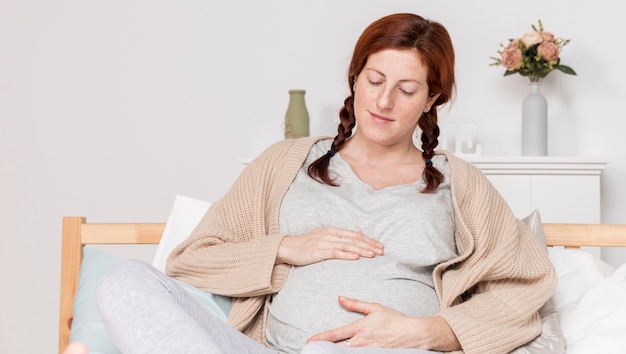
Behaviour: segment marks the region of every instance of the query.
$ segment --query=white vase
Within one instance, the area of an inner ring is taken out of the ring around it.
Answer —
[[[540,82],[531,82],[530,87],[531,91],[524,99],[522,105],[522,156],[547,156],[547,135],[548,131],[547,122],[547,102],[545,98],[540,92]]]

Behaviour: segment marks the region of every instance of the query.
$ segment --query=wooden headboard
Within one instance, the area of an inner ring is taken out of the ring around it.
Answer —
[[[165,223],[128,223],[124,224],[116,223],[87,223],[85,217],[63,217],[60,301],[59,334],[59,354],[63,353],[69,342],[70,332],[73,316],[73,303],[78,283],[84,245],[110,244],[158,244],[165,227]],[[626,247],[626,225],[592,224],[543,224],[547,246],[563,246],[567,248],[578,248],[582,246],[619,247]]]
[[[144,224],[146,223],[118,224],[109,223],[103,224],[87,223],[85,217],[64,217],[62,228],[62,247],[61,270],[60,300],[59,335],[59,354],[63,353],[69,343],[70,331],[73,318],[73,303],[75,294],[77,290],[80,268],[83,255],[83,246],[87,245],[108,244],[158,244],[165,228],[165,223]]]

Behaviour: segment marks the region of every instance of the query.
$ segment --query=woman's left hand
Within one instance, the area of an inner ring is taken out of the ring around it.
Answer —
[[[406,316],[397,311],[377,303],[360,301],[339,296],[339,303],[347,310],[364,314],[364,317],[347,325],[314,335],[308,341],[324,340],[354,347],[403,348],[415,348],[444,351],[452,351],[461,349],[458,340],[445,320],[441,317],[418,318]]]

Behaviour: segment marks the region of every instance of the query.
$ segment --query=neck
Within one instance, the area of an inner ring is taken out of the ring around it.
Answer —
[[[412,141],[408,142],[402,142],[388,145],[376,144],[370,141],[366,141],[356,135],[347,141],[345,146],[341,151],[342,156],[353,162],[382,166],[387,165],[410,164],[422,161],[421,152],[414,145]]]

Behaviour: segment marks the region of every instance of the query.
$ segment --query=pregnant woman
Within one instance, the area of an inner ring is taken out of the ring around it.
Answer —
[[[347,75],[349,92],[339,113],[338,134],[332,138],[319,137],[285,140],[274,144],[248,165],[231,189],[209,209],[192,234],[170,254],[166,276],[140,261],[127,261],[106,275],[99,285],[98,304],[110,336],[123,353],[419,353],[460,351],[467,353],[507,353],[539,336],[542,323],[537,311],[551,296],[557,281],[550,261],[527,227],[515,217],[503,199],[479,170],[450,153],[435,150],[438,144],[438,109],[450,100],[455,87],[454,49],[444,26],[414,14],[392,14],[370,24],[357,41]],[[189,296],[171,278],[181,280],[208,292],[232,297],[232,308],[225,324]]]

